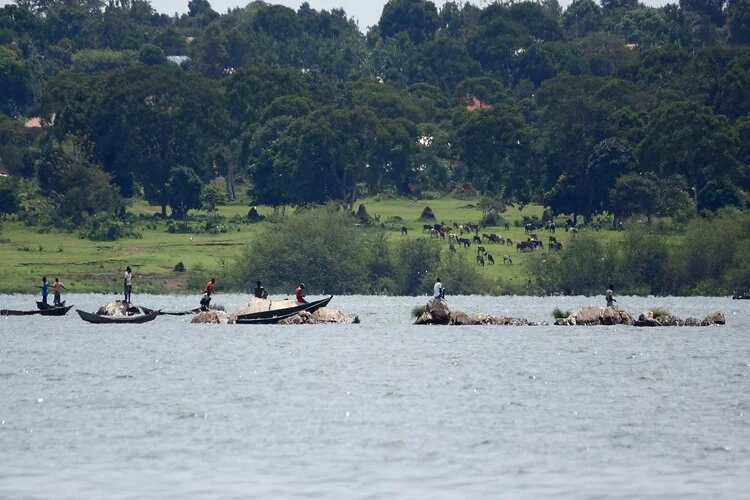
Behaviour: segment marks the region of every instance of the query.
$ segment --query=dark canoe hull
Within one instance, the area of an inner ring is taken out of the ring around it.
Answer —
[[[302,311],[293,312],[281,315],[269,317],[249,319],[243,319],[242,317],[238,317],[235,322],[236,324],[249,325],[275,324],[283,320],[291,317],[296,315]]]
[[[144,307],[140,308],[145,312],[143,313],[150,314],[158,311],[158,315],[182,316],[196,314],[201,311],[201,307],[185,311],[179,311],[175,312],[156,310]]]
[[[130,316],[102,316],[77,309],[76,311],[83,320],[95,324],[136,324],[145,323],[154,320],[159,315],[160,311],[153,311],[147,314],[134,315]]]
[[[65,302],[67,301],[63,301],[57,306],[55,306],[51,304],[46,304],[40,301],[36,301],[38,309],[40,310],[44,310],[49,309],[56,307],[65,307]]]
[[[238,316],[236,323],[241,324],[249,324],[244,322],[248,320],[269,319],[278,318],[282,316],[288,317],[302,311],[306,311],[312,313],[321,308],[324,307],[332,300],[333,296],[328,297],[320,300],[282,309],[273,310],[247,314]],[[244,323],[239,323],[241,319]]]
[[[54,316],[64,316],[73,306],[72,304],[71,306],[61,307],[51,307],[47,309],[41,310],[19,311],[21,310],[0,310],[0,315],[5,316],[27,316],[31,315]]]

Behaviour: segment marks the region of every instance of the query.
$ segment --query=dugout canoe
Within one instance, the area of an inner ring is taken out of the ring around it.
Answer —
[[[76,311],[83,320],[95,324],[136,324],[145,323],[154,320],[160,313],[159,309],[146,314],[140,314],[125,316],[111,316],[99,315],[76,309]]]
[[[276,319],[270,323],[278,322],[282,316],[288,317],[299,312],[304,311],[312,313],[321,308],[326,306],[333,299],[333,294],[329,297],[315,301],[281,309],[263,311],[241,315],[238,315],[235,322],[238,324],[262,324],[248,322],[248,320],[271,319]]]
[[[297,315],[300,311],[297,311],[288,313],[274,316],[266,317],[245,319],[239,316],[235,321],[236,324],[247,325],[274,324],[291,317]]]
[[[38,310],[21,311],[23,310],[10,310],[6,309],[0,310],[0,316],[26,316],[31,315],[54,316],[64,316],[73,306],[72,304],[71,306],[59,307],[51,307],[47,309],[42,310],[36,309]]]
[[[145,313],[149,314],[154,312],[158,312],[158,315],[183,316],[186,315],[196,314],[201,311],[200,307],[189,310],[183,311],[167,311],[155,310],[145,307],[140,307]]]
[[[54,304],[45,303],[40,301],[36,301],[38,309],[40,310],[44,310],[56,307],[65,307],[65,302],[67,301],[62,301],[59,305],[55,306]]]

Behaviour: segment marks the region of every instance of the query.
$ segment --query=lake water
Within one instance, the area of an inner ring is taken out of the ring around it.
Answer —
[[[330,306],[360,315],[361,325],[274,326],[190,325],[188,317],[161,317],[145,325],[90,325],[71,311],[67,317],[0,317],[0,499],[332,498],[514,498],[747,498],[750,487],[750,301],[709,298],[620,298],[629,311],[659,305],[684,318],[722,309],[729,321],[726,327],[647,329],[627,327],[419,327],[411,325],[410,309],[426,298],[335,297]],[[583,305],[603,304],[603,297],[448,297],[452,308],[550,322],[553,307],[577,311]],[[133,296],[135,303],[174,311],[195,307],[199,297]],[[66,295],[68,303],[92,311],[109,298],[102,295]],[[0,308],[33,309],[34,296],[0,296]],[[231,310],[248,301],[245,295],[217,295],[213,301]]]

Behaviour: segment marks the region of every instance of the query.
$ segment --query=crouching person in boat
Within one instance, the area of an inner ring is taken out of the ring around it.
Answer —
[[[254,296],[257,298],[267,299],[268,293],[262,285],[261,281],[257,281],[256,286],[254,290]]]
[[[305,285],[304,283],[300,283],[300,285],[296,288],[295,293],[295,298],[298,303],[307,303],[302,292],[304,291]]]

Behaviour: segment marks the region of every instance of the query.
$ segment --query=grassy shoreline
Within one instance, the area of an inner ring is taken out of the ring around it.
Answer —
[[[266,228],[272,229],[272,222],[231,224],[227,231],[217,234],[167,233],[167,223],[150,217],[160,210],[143,202],[136,202],[129,209],[131,213],[145,217],[136,226],[142,238],[131,238],[110,242],[97,242],[78,238],[78,233],[28,226],[13,220],[5,221],[0,236],[0,258],[5,265],[0,268],[0,293],[36,293],[42,276],[46,275],[51,282],[57,276],[71,291],[97,293],[121,293],[123,271],[127,265],[133,267],[134,285],[139,293],[195,294],[197,284],[209,279],[211,271],[222,269],[237,256],[242,248]],[[373,230],[385,231],[392,245],[413,238],[432,238],[423,229],[423,225],[432,222],[420,220],[421,211],[429,205],[436,217],[435,221],[451,225],[479,221],[482,214],[477,200],[446,198],[423,200],[371,197],[359,201],[354,208],[364,204],[370,216],[380,219]],[[477,268],[491,280],[499,294],[534,294],[525,287],[528,277],[523,265],[529,255],[517,252],[515,246],[482,243],[494,257],[495,265],[486,264]],[[543,207],[531,205],[519,211],[518,207],[511,207],[502,215],[510,224],[508,232],[502,227],[481,228],[480,233],[497,233],[516,241],[525,240],[527,236],[518,224],[524,216],[541,216]],[[218,207],[218,214],[226,218],[247,215],[248,205],[235,204]],[[605,243],[622,237],[620,232],[600,231],[596,235]],[[476,244],[467,249],[457,248],[472,263],[476,257]],[[565,246],[569,240],[570,234],[560,230],[554,234]],[[536,233],[546,245],[550,233],[541,230]],[[267,216],[274,212],[271,207],[257,207],[260,213]],[[181,261],[187,272],[177,272],[173,269]],[[504,254],[512,258],[512,264],[503,264]],[[448,240],[439,240],[448,252]],[[408,234],[402,234],[402,227],[406,228]],[[293,216],[290,208],[286,214]]]

